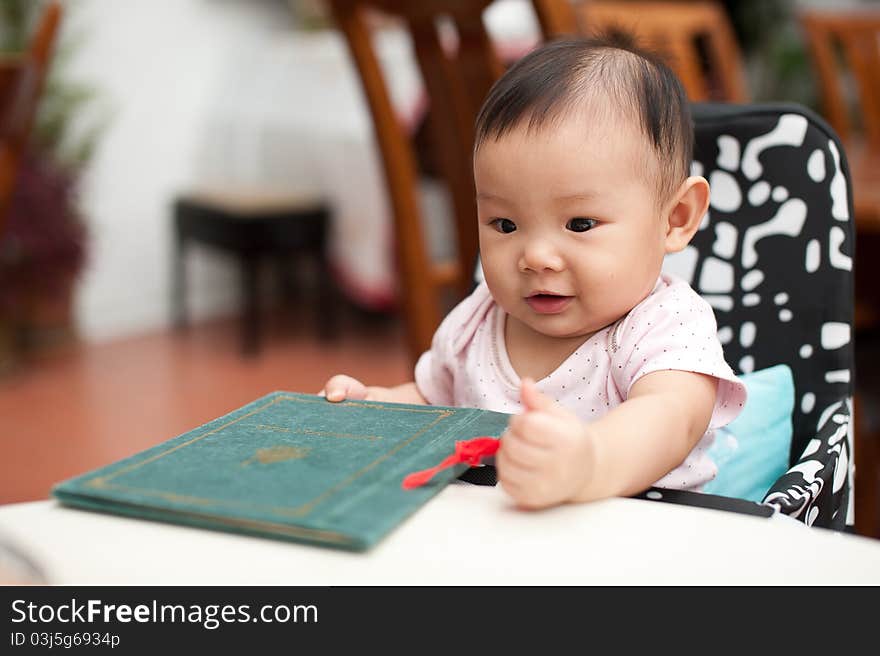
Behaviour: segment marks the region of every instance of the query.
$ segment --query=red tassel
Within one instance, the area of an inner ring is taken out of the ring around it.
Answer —
[[[500,444],[500,440],[492,437],[482,436],[470,440],[456,441],[454,453],[446,457],[440,464],[428,469],[412,473],[404,477],[402,485],[403,489],[411,489],[424,485],[437,473],[443,469],[461,463],[466,463],[472,466],[478,465],[484,456],[494,455],[498,451]]]

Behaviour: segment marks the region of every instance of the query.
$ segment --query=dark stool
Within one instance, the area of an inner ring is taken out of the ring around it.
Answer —
[[[244,355],[258,354],[260,345],[259,269],[262,259],[268,256],[291,258],[306,256],[312,259],[318,270],[320,299],[317,303],[318,329],[321,337],[328,337],[335,332],[335,289],[330,278],[325,251],[330,214],[328,207],[320,201],[251,194],[217,193],[188,193],[175,200],[173,210],[175,245],[172,295],[175,325],[179,328],[187,326],[186,295],[186,272],[185,249],[190,242],[197,242],[235,254],[240,263],[242,280],[241,349]]]

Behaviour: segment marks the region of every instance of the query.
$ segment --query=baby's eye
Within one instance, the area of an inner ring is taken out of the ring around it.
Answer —
[[[584,232],[589,230],[594,227],[597,223],[596,219],[581,217],[577,217],[569,220],[566,225],[566,228],[574,232]]]
[[[509,219],[503,218],[496,218],[491,221],[489,225],[493,225],[496,230],[502,233],[513,233],[516,229],[516,224]]]

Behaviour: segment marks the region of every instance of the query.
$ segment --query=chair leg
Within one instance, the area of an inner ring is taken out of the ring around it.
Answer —
[[[186,240],[178,227],[175,231],[172,259],[171,293],[172,315],[173,327],[178,330],[184,330],[188,325],[188,318],[186,304],[187,270],[186,263]]]
[[[246,253],[240,256],[241,262],[242,284],[241,329],[241,350],[243,355],[252,356],[259,354],[260,344],[260,311],[258,293],[259,295],[259,258],[256,254]]]
[[[318,282],[317,288],[318,292],[317,305],[318,310],[317,317],[317,328],[319,339],[328,340],[335,338],[338,334],[338,308],[339,300],[336,287],[331,276],[326,256],[322,250],[317,254],[316,259]]]

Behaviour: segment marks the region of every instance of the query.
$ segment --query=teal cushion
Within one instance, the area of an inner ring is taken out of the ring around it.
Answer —
[[[795,394],[792,370],[784,364],[773,367],[742,375],[738,378],[747,386],[748,396],[744,409],[733,422],[716,431],[714,444],[708,452],[718,467],[718,476],[702,488],[705,493],[739,498],[760,502],[769,488],[789,467],[789,455],[792,437],[792,417]]]

